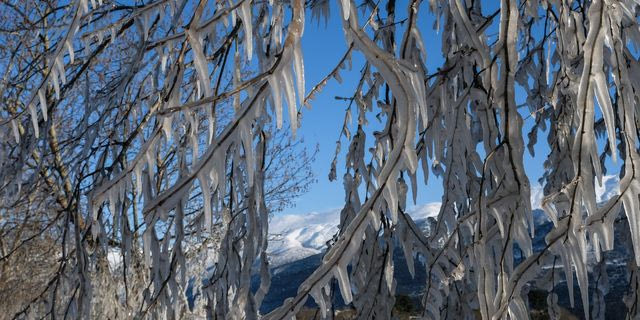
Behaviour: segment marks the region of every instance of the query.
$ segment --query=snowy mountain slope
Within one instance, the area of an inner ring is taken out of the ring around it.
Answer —
[[[275,267],[323,252],[328,241],[337,233],[340,219],[340,209],[334,209],[323,212],[314,212],[303,214],[278,215],[272,218],[269,227],[271,233],[268,250],[271,265]],[[618,192],[618,176],[611,175],[603,177],[601,186],[596,183],[596,199],[600,203],[610,198]],[[417,222],[430,217],[436,217],[440,208],[441,202],[434,202],[411,207],[408,211],[409,215]],[[539,184],[531,189],[532,209],[542,209],[543,189]],[[536,225],[540,225],[549,221],[545,213],[539,212],[534,215]]]
[[[338,231],[338,227],[340,219],[340,209],[335,209],[324,212],[314,212],[306,214],[301,214],[281,215],[273,217],[269,227],[271,236],[269,242],[268,252],[271,266],[276,267],[294,261],[299,260],[322,252],[327,248],[327,243]],[[409,215],[416,221],[436,216],[440,207],[440,203],[429,203],[424,205],[414,206],[408,210]]]
[[[322,253],[320,253],[274,267],[272,271],[271,287],[261,306],[261,312],[266,313],[281,305],[285,299],[295,295],[300,284],[322,263]],[[623,319],[626,308],[622,300],[628,286],[626,266],[622,263],[629,254],[616,233],[615,249],[604,254],[609,262],[607,266],[608,280],[610,284],[609,293],[605,296],[606,306],[606,319]],[[394,253],[394,276],[397,282],[396,293],[413,297],[420,296],[426,282],[426,275],[424,267],[420,265],[419,259],[415,259],[415,277],[411,277],[407,267],[405,257],[399,247]],[[566,282],[561,280],[555,290],[559,297],[559,304],[578,319],[583,318],[581,299],[575,296],[575,305],[571,308]],[[534,251],[540,250],[545,246],[544,236],[552,227],[552,223],[548,221],[536,227],[537,233],[533,241]],[[253,280],[253,287],[255,291],[259,285],[259,279],[256,274]],[[335,302],[338,307],[344,306],[339,293]],[[417,225],[422,228],[426,227],[426,220],[422,219],[417,221]],[[533,214],[538,217],[545,214],[537,208]],[[574,281],[574,295],[578,294],[579,290],[577,282]],[[589,268],[593,268],[594,260],[592,256],[590,259]],[[307,303],[307,307],[315,307],[311,299]],[[590,277],[590,282],[596,281]],[[536,221],[542,221],[537,217]]]
[[[340,210],[336,210],[338,209],[325,212],[317,212],[301,215],[283,215],[274,217],[270,223],[270,235],[268,250],[271,265],[276,266],[302,259],[306,257],[320,253],[326,246],[326,242],[336,234],[338,230],[340,215]]]
[[[599,204],[609,199],[619,192],[619,180],[618,176],[614,175],[608,175],[602,177],[602,185],[596,182],[595,188],[596,196],[596,200]],[[542,209],[542,202],[544,197],[543,192],[542,186],[538,184],[531,188],[531,197],[532,209]]]
[[[323,252],[326,247],[326,243],[337,233],[340,219],[340,209],[334,209],[323,212],[313,212],[305,214],[299,214],[279,215],[272,218],[269,227],[271,234],[268,251],[271,265],[275,267]],[[618,192],[618,176],[603,176],[602,186],[596,184],[596,198],[598,202],[605,201]],[[408,211],[409,215],[417,222],[427,218],[437,216],[441,203],[434,202],[411,207]],[[543,189],[539,184],[531,189],[532,209],[542,209]],[[547,215],[540,212],[534,215],[536,224],[540,225],[548,221]]]
[[[270,240],[269,251],[271,255],[272,283],[270,290],[261,307],[261,312],[267,312],[280,305],[284,299],[295,295],[299,284],[318,267],[322,259],[322,253],[326,247],[325,243],[338,231],[337,226],[339,222],[339,209],[322,213],[314,213],[307,215],[291,215],[274,217],[271,230],[278,230],[281,234],[281,238]],[[605,298],[607,318],[620,318],[626,310],[622,298],[627,286],[627,275],[625,263],[629,254],[616,231],[614,250],[605,253],[610,286],[609,292]],[[410,276],[406,266],[406,262],[401,250],[395,250],[394,259],[396,266],[394,272],[397,283],[397,293],[412,296],[419,295],[425,282],[424,268],[417,266],[415,278]],[[536,235],[533,241],[534,252],[540,250],[545,246],[544,236],[554,227],[541,209],[542,195],[542,187],[534,187],[531,192],[533,213],[536,226]],[[430,203],[410,208],[409,213],[420,228],[427,228],[426,218],[437,216],[441,203]],[[596,185],[596,199],[600,204],[618,193],[618,178],[614,176],[604,176],[602,186]],[[576,298],[574,308],[570,306],[568,293],[565,281],[561,281],[556,290],[559,294],[560,304],[579,319],[583,316],[581,300]],[[595,259],[589,248],[589,268],[593,267]],[[579,292],[576,281],[574,281],[574,294]],[[618,228],[626,227],[625,221]],[[254,287],[258,285],[256,277]]]

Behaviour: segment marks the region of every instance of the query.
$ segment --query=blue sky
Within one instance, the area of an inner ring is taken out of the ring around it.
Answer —
[[[334,96],[351,96],[359,77],[359,71],[363,64],[363,58],[360,52],[355,51],[352,55],[352,71],[344,70],[341,74],[343,81],[339,84],[335,79],[331,79],[321,93],[313,100],[311,109],[303,108],[303,118],[298,134],[305,139],[305,143],[310,147],[319,144],[319,153],[312,167],[318,182],[311,186],[310,191],[295,200],[295,207],[286,209],[283,214],[305,213],[314,211],[319,212],[341,207],[344,202],[344,193],[341,178],[344,173],[344,151],[349,146],[343,137],[341,157],[339,155],[337,166],[338,172],[336,181],[332,182],[328,181],[328,174],[348,102],[335,100]],[[305,66],[306,88],[307,92],[331,71],[347,50],[347,45],[344,38],[338,7],[332,4],[328,24],[311,20],[311,13],[307,11],[307,19],[302,44]],[[427,63],[428,72],[434,72],[443,62],[441,47],[441,36],[433,28],[435,19],[428,9],[428,4],[423,4],[418,22],[428,52]],[[531,157],[526,151],[525,158],[525,165],[532,186],[538,185],[537,181],[543,172],[543,163],[548,152],[546,132],[539,132],[536,150],[536,157]],[[419,185],[417,205],[440,201],[442,194],[441,181],[431,174],[428,185]],[[523,108],[522,113],[525,118],[525,127],[523,131],[525,138],[534,121],[533,117],[526,117],[528,111]],[[399,1],[396,14],[396,22],[405,17],[405,1]],[[517,99],[519,104],[524,103],[524,93],[520,87]],[[489,30],[488,36],[497,36]],[[402,27],[398,25],[398,31],[402,31]]]
[[[301,213],[326,210],[341,207],[344,202],[344,193],[341,178],[344,173],[344,158],[339,156],[337,166],[338,172],[336,181],[329,182],[328,175],[348,102],[335,100],[335,96],[349,96],[353,95],[355,85],[359,79],[360,69],[364,63],[361,53],[355,51],[352,55],[352,70],[341,71],[342,84],[332,78],[321,93],[316,95],[311,109],[303,108],[301,127],[297,133],[305,139],[305,144],[310,147],[319,144],[319,153],[312,167],[318,181],[311,187],[309,192],[303,195],[295,201],[296,207],[285,209],[284,214]],[[347,50],[338,8],[332,4],[328,24],[311,19],[310,12],[307,12],[307,21],[302,42],[302,46],[305,64],[305,79],[307,92],[333,69]],[[418,203],[440,201],[442,191],[441,182],[432,179],[428,186],[422,186],[418,197]],[[435,31],[433,37],[425,37],[425,45],[433,50],[440,64],[440,38],[435,36]],[[425,26],[425,30],[431,30],[433,19],[430,14],[421,24]],[[403,18],[405,5],[403,0],[398,6],[398,20]],[[349,145],[342,139],[342,157]],[[427,6],[422,7],[427,11]]]

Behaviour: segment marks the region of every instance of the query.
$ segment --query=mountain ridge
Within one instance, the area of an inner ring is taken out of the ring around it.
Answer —
[[[308,215],[286,215],[274,217],[272,223],[277,236],[270,239],[268,252],[272,269],[272,282],[270,290],[261,307],[261,312],[266,313],[281,305],[284,299],[295,295],[298,287],[321,263],[323,254],[329,241],[338,230],[340,209],[323,212],[314,212]],[[613,251],[605,253],[609,262],[606,270],[610,275],[611,288],[606,299],[608,318],[618,318],[627,307],[621,302],[626,283],[626,269],[623,257],[628,254],[616,235],[615,247]],[[419,296],[426,278],[425,269],[417,264],[415,278],[410,277],[402,250],[398,249],[394,254],[394,272],[397,283],[396,293],[415,297]],[[542,187],[537,187],[532,189],[532,204],[535,227],[535,236],[532,240],[534,251],[538,251],[545,246],[544,236],[552,229],[553,225],[541,208],[542,198]],[[428,217],[436,217],[441,203],[429,203],[411,208],[407,211],[421,229],[428,229]],[[614,176],[604,176],[602,186],[596,185],[596,199],[602,203],[617,193],[618,179]],[[579,318],[584,317],[580,299],[575,299],[575,305],[570,307],[568,294],[559,294],[559,304]],[[557,293],[567,293],[566,281],[562,280],[556,287]],[[590,268],[595,259],[590,249]],[[578,293],[577,281],[574,281],[574,294]],[[342,305],[338,294],[337,304]],[[308,302],[308,306],[313,306],[313,302]],[[416,264],[421,263],[416,259]]]

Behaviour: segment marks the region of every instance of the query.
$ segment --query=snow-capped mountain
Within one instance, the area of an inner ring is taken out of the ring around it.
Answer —
[[[278,215],[272,218],[269,227],[271,233],[269,244],[268,253],[270,257],[270,264],[275,267],[323,252],[327,246],[327,242],[337,233],[340,219],[340,208],[321,212],[313,212],[305,214],[298,214]],[[618,176],[611,175],[602,177],[602,185],[596,184],[596,199],[600,203],[610,198],[618,192]],[[427,218],[437,216],[441,203],[436,202],[411,207],[408,211],[409,215],[417,222]],[[542,209],[543,189],[539,184],[531,189],[532,209]],[[536,225],[540,225],[548,221],[547,215],[539,212],[534,215]]]
[[[274,235],[269,243],[270,262],[272,269],[272,282],[270,290],[261,307],[261,312],[268,312],[279,305],[288,297],[295,295],[298,285],[320,265],[326,244],[338,231],[340,209],[323,212],[317,212],[301,215],[284,215],[273,217],[270,226],[270,232]],[[629,254],[621,241],[616,240],[614,250],[605,253],[608,261],[607,270],[611,287],[606,297],[606,312],[608,318],[618,318],[626,310],[622,300],[627,284],[625,261]],[[423,268],[416,267],[415,278],[410,277],[402,251],[397,249],[394,256],[396,267],[394,271],[397,283],[396,293],[412,296],[419,295],[425,282],[426,276]],[[533,240],[534,252],[545,246],[544,236],[553,226],[541,208],[543,195],[541,186],[536,186],[531,189],[536,235]],[[441,203],[429,203],[410,208],[408,211],[418,226],[424,229],[427,225],[426,218],[437,216]],[[619,179],[615,176],[604,176],[601,185],[596,184],[596,199],[600,204],[618,193]],[[582,315],[581,299],[575,299],[576,303],[574,307],[570,307],[568,294],[561,294],[559,303],[579,319]],[[567,292],[566,284],[563,280],[557,288],[558,292]],[[577,284],[574,280],[574,293],[578,291]],[[257,277],[253,286],[257,288],[258,282]],[[624,227],[625,223],[618,227]]]
[[[285,215],[274,217],[270,224],[270,238],[268,252],[272,266],[277,266],[320,253],[326,247],[326,243],[338,230],[340,212],[338,209],[325,212],[315,212],[304,215]]]
[[[338,227],[340,220],[340,208],[323,212],[314,212],[306,214],[292,214],[275,216],[270,223],[270,238],[268,250],[271,266],[276,267],[294,261],[298,260],[323,252],[327,247],[327,243],[338,231]],[[409,215],[416,221],[423,220],[429,217],[437,216],[440,206],[440,202],[436,202],[412,207],[408,211]]]
[[[618,176],[614,175],[608,175],[602,177],[602,184],[596,183],[595,188],[596,198],[596,202],[601,203],[609,199],[619,192],[619,180]],[[538,184],[531,188],[531,199],[532,209],[542,209],[542,202],[544,197],[543,192],[542,186]]]

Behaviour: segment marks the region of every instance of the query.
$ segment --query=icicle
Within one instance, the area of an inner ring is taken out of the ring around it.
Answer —
[[[411,28],[411,35],[412,35],[415,42],[416,48],[420,51],[421,55],[421,57],[425,62],[427,59],[427,52],[426,47],[423,40],[423,37],[419,29],[414,26],[414,27]]]
[[[348,20],[349,19],[350,11],[350,0],[339,0],[341,1],[343,17],[344,20]]]
[[[408,144],[404,147],[405,162],[411,174],[415,174],[416,170],[417,170],[418,162],[417,156],[412,146]]]
[[[351,303],[353,299],[351,290],[351,286],[349,280],[347,272],[346,267],[338,265],[334,269],[334,275],[338,281],[341,293],[345,304]]]
[[[73,47],[70,40],[68,38],[65,42],[65,44],[68,50],[69,58],[71,64],[75,63],[74,62],[74,59],[75,55]]]
[[[143,38],[145,40],[147,40],[149,35],[150,23],[150,17],[151,13],[148,11],[144,11],[142,14],[141,18],[141,22]]]
[[[155,154],[151,151],[153,146],[150,146],[148,150],[145,155],[147,160],[148,168],[149,173],[153,173],[153,169],[154,170],[156,165],[156,161]]]
[[[64,66],[61,55],[60,57],[59,55],[55,60],[55,66],[58,70],[58,75],[59,75],[63,85],[66,84],[66,73],[64,67]]]
[[[136,193],[138,196],[142,196],[142,166],[143,165],[139,164],[137,165],[136,165],[134,170],[136,181],[136,185],[135,187]]]
[[[168,142],[172,139],[172,116],[170,115],[168,115],[163,118],[162,127],[167,143]]]
[[[626,215],[628,220],[633,248],[634,249],[636,266],[640,266],[640,221],[637,213],[640,212],[640,207],[637,190],[639,192],[638,183],[637,179],[632,182],[632,189],[626,192],[622,196]]]
[[[98,216],[98,211],[99,207],[98,204],[99,202],[102,206],[101,201],[98,201],[98,203],[96,203],[92,205],[91,206],[92,219],[91,220],[91,227],[92,237],[95,242],[98,237],[100,232],[99,233]]]
[[[33,126],[34,128],[34,133],[36,138],[40,137],[39,136],[39,129],[37,112],[33,104],[29,104],[28,108],[30,112]]]
[[[304,105],[305,91],[304,65],[302,52],[300,43],[298,42],[294,47],[293,55],[294,63],[294,69],[296,76],[296,82],[298,94],[299,103],[302,107],[303,103]]]
[[[41,110],[43,114],[43,118],[46,123],[48,115],[48,111],[45,93],[43,89],[42,88],[38,90],[38,95],[40,103]]]
[[[393,284],[394,276],[393,277],[394,269],[393,261],[392,257],[388,256],[387,255],[385,264],[384,275],[387,286],[389,289],[393,288]]]
[[[203,197],[204,214],[205,222],[205,229],[208,233],[211,231],[212,221],[211,197],[210,187],[209,182],[205,174],[201,172],[198,176],[198,179],[202,193]]]
[[[211,144],[213,140],[215,133],[215,116],[213,111],[212,108],[207,108],[207,112],[208,132],[208,144]],[[196,129],[195,127],[194,130]]]
[[[322,318],[325,319],[326,317],[327,309],[326,302],[324,298],[323,294],[319,288],[320,287],[315,287],[311,290],[310,294],[311,296],[319,307],[322,313]]]
[[[273,107],[276,114],[276,126],[278,129],[282,128],[282,104],[280,86],[279,82],[278,75],[274,73],[268,77],[268,82],[271,89],[273,103]]]
[[[164,51],[162,50],[160,50],[161,54],[161,62],[160,69],[162,73],[164,73],[166,72],[166,68],[168,59],[168,54],[164,54]]]
[[[247,171],[247,177],[249,186],[253,186],[254,182],[254,171],[255,173],[254,164],[254,152],[252,142],[251,130],[245,121],[241,121],[239,125],[239,132],[245,154],[245,159]]]
[[[584,237],[584,229],[578,231],[572,237],[570,234],[570,242],[568,250],[570,251],[575,268],[583,306],[585,318],[589,319],[589,297],[588,278],[586,262],[586,241]]]
[[[195,95],[193,95],[193,97],[192,101],[194,102],[198,100],[202,95],[202,90],[203,86],[201,82],[202,81],[196,80],[195,83]]]
[[[19,130],[18,123],[16,119],[12,119],[11,122],[13,134],[16,142],[18,145],[20,142],[20,135]]]
[[[237,18],[236,12],[235,10],[230,12],[229,17],[230,25],[235,27]],[[227,26],[228,28],[228,25]]]
[[[57,72],[55,68],[51,68],[51,73],[49,77],[52,84],[54,88],[56,99],[56,100],[60,100],[60,89],[58,79]]]
[[[95,35],[97,38],[97,40],[98,44],[102,44],[104,39],[104,36],[103,31],[99,30],[100,31],[97,31]]]
[[[112,216],[116,216],[116,202],[118,198],[119,189],[119,185],[116,184],[109,192],[109,210]]]
[[[252,30],[253,32],[252,23],[251,4],[251,0],[243,0],[243,2],[239,8],[245,35],[245,49],[247,57],[247,60],[251,60],[253,53],[253,40],[252,35],[253,37]]]
[[[402,246],[405,258],[409,272],[412,278],[415,278],[415,265],[413,251],[413,244],[412,242],[407,240],[406,233],[407,232],[403,232],[405,233],[399,236],[404,238],[402,241]]]
[[[552,42],[547,45],[547,50],[545,68],[545,80],[548,87],[550,85],[551,77],[550,78],[551,70],[551,65],[550,61],[551,57],[551,50]]]
[[[608,134],[608,138],[610,146],[612,159],[614,163],[617,161],[617,153],[615,133],[616,128],[614,122],[615,120],[614,113],[609,94],[608,87],[605,76],[601,70],[594,75],[596,98],[602,112]],[[601,50],[596,50],[596,52],[601,52]]]
[[[569,293],[570,305],[573,308],[575,304],[574,299],[573,274],[570,260],[567,253],[567,248],[561,247],[560,249],[559,247],[561,260],[562,261],[565,274],[565,279],[567,283],[567,288]]]
[[[413,204],[415,205],[417,202],[418,187],[416,174],[414,173],[409,175],[412,189],[412,196]]]
[[[80,4],[83,10],[83,14],[87,14],[89,11],[89,5],[87,0],[80,0]]]
[[[150,246],[151,242],[150,237],[151,239],[151,230],[153,229],[146,229],[143,233],[143,248],[145,265],[150,267],[151,261],[151,252]]]
[[[205,96],[209,97],[213,94],[210,86],[209,71],[208,66],[200,40],[198,36],[194,30],[187,30],[190,46],[191,44],[194,59],[194,63],[199,80],[205,92]]]
[[[398,221],[398,202],[396,186],[396,182],[394,178],[389,178],[383,191],[384,198],[387,203],[389,209],[391,213],[391,219],[394,224]]]
[[[287,100],[289,119],[293,137],[295,137],[298,124],[297,115],[297,109],[294,89],[293,86],[293,81],[291,73],[291,69],[285,68],[282,73],[282,80],[284,84],[285,94]]]
[[[192,128],[195,128],[190,131],[189,137],[192,145],[192,152],[193,158],[194,160],[199,158],[199,142],[198,137],[196,133],[196,129],[197,127],[195,123],[195,118],[191,116]]]
[[[368,220],[372,223],[371,224],[375,231],[377,231],[380,229],[381,223],[380,219],[374,210],[369,210],[368,215],[369,213],[370,219]]]
[[[109,39],[111,44],[113,44],[115,41],[117,37],[117,31],[115,26],[112,26],[108,29],[110,29],[110,39]]]
[[[528,319],[529,317],[529,313],[527,308],[522,298],[518,296],[518,297],[513,298],[513,299],[509,305],[509,312],[511,316],[511,319]]]

